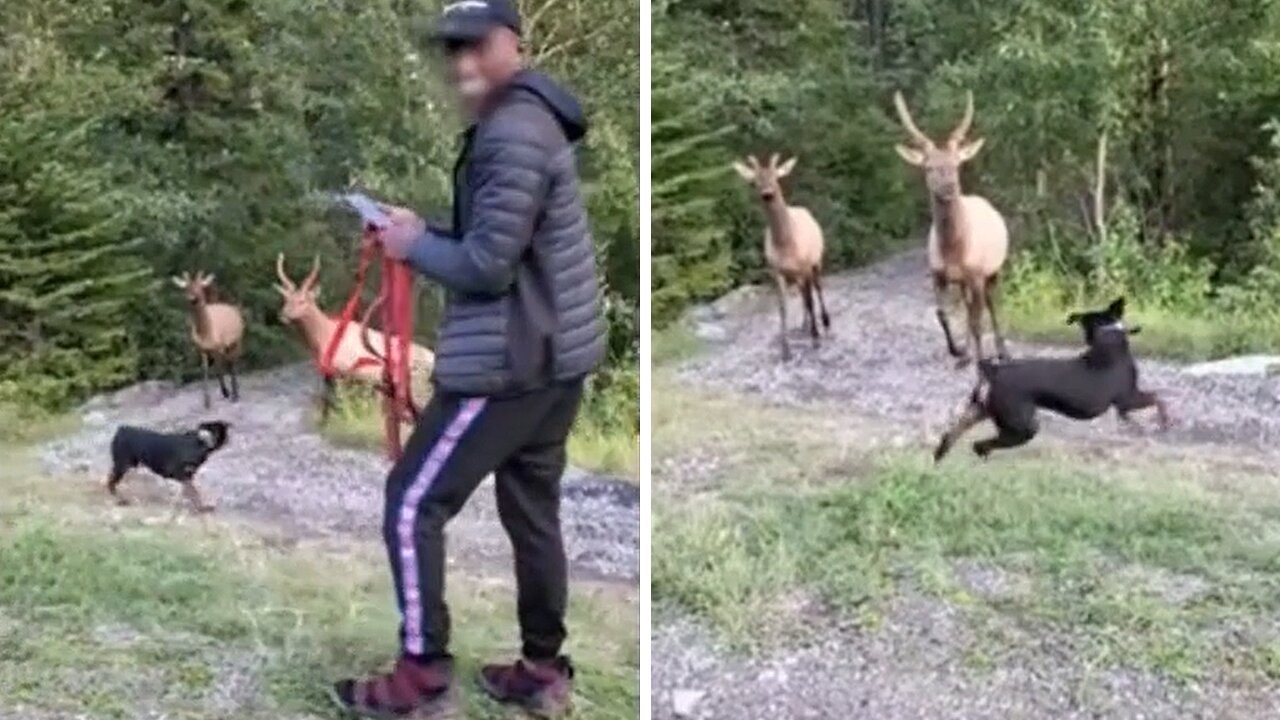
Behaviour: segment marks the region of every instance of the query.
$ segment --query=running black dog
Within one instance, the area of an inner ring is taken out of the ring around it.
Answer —
[[[943,436],[934,453],[935,461],[942,459],[962,434],[983,420],[991,419],[998,429],[997,436],[973,443],[974,452],[983,458],[996,449],[1017,447],[1030,441],[1038,432],[1037,409],[1044,408],[1077,420],[1094,419],[1114,406],[1121,419],[1130,422],[1129,413],[1143,408],[1156,407],[1161,428],[1168,429],[1169,421],[1165,405],[1155,394],[1138,388],[1138,371],[1129,347],[1128,337],[1139,332],[1140,328],[1127,328],[1123,321],[1125,301],[1122,296],[1102,311],[1074,313],[1068,317],[1068,324],[1078,323],[1082,328],[1087,348],[1083,354],[1071,359],[1029,359],[997,363],[986,361],[980,364],[980,378],[961,417]]]
[[[156,474],[181,483],[184,495],[198,512],[210,512],[214,507],[205,503],[195,485],[195,474],[212,453],[224,446],[228,439],[229,423],[215,421],[202,423],[193,431],[178,433],[161,433],[137,427],[120,426],[111,442],[112,468],[107,480],[107,489],[120,505],[127,505],[128,501],[117,493],[117,486],[128,471],[140,465],[144,466]]]

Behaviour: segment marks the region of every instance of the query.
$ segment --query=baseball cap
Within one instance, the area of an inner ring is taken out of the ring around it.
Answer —
[[[456,41],[472,41],[485,37],[494,27],[507,27],[514,31],[517,35],[521,34],[521,21],[518,10],[510,0],[454,0],[446,3],[439,19],[431,34],[432,39],[439,42]]]

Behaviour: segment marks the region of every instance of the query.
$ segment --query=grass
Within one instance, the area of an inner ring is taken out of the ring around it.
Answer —
[[[92,718],[179,717],[195,720],[226,718],[339,717],[325,693],[331,679],[378,669],[394,656],[397,621],[383,550],[371,542],[314,543],[283,541],[267,529],[249,527],[221,517],[211,519],[147,517],[147,510],[117,510],[104,505],[95,492],[69,479],[52,480],[6,468],[6,501],[0,508],[0,696],[6,709],[25,708]],[[638,606],[634,593],[612,586],[575,586],[570,603],[571,650],[577,663],[578,712],[592,718],[635,718],[638,712]],[[449,594],[462,690],[469,718],[505,718],[509,714],[481,697],[469,681],[480,662],[510,656],[518,650],[513,589],[504,581],[468,575],[459,567],[450,573]]]
[[[569,439],[568,453],[571,464],[586,469],[614,474],[638,482],[639,464],[639,435],[600,424],[588,413],[581,413]],[[380,399],[366,388],[356,386],[340,387],[337,396],[337,401],[327,424],[320,428],[320,432],[333,443],[347,447],[381,452],[384,446],[384,426]],[[406,426],[404,433],[406,438],[410,428]]]
[[[55,414],[25,406],[8,403],[0,403],[0,446],[5,444],[16,445],[35,443],[73,431],[79,424],[78,418],[70,414]]]
[[[853,620],[869,631],[902,593],[922,593],[957,607],[976,627],[987,618],[1066,632],[1078,640],[1081,659],[1097,665],[1153,668],[1188,679],[1222,667],[1257,681],[1280,680],[1274,619],[1280,605],[1280,491],[1268,478],[1234,473],[1225,465],[1127,456],[1123,465],[1109,458],[1081,464],[1079,452],[1046,444],[984,464],[959,456],[935,468],[923,448],[877,451],[856,449],[861,429],[844,420],[690,392],[658,373],[655,425],[655,468],[706,449],[724,461],[708,477],[656,476],[653,559],[653,599],[701,617],[729,643],[747,652],[801,639]],[[985,568],[1019,589],[1006,594],[982,594],[964,582],[964,566]],[[993,638],[992,656],[1003,640]]]
[[[1132,345],[1138,355],[1161,357],[1184,362],[1209,360],[1247,353],[1280,353],[1280,337],[1270,325],[1247,318],[1218,316],[1200,316],[1134,304],[1127,310],[1126,315],[1130,323],[1141,327],[1141,333],[1132,337]],[[1076,302],[1015,301],[1007,303],[1001,308],[1010,334],[1023,339],[1062,345],[1079,345],[1081,338],[1078,326],[1068,326],[1064,320],[1070,312],[1104,306],[1110,299],[1086,298]]]

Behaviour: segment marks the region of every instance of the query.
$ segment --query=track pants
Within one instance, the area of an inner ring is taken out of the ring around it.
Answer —
[[[567,570],[559,517],[560,482],[566,463],[566,441],[581,400],[583,384],[580,379],[509,398],[464,397],[437,392],[430,401],[387,480],[383,529],[402,617],[401,638],[404,654],[427,659],[448,655],[450,620],[445,601],[445,524],[456,515],[486,475],[494,472],[498,514],[514,548],[518,614],[525,657],[535,661],[557,657],[566,634],[564,623],[567,589]]]

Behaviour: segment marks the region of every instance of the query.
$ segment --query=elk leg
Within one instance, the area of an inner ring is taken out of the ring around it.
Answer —
[[[800,282],[799,287],[803,299],[805,314],[805,323],[816,347],[819,341],[819,332],[814,307],[814,303],[812,283],[811,279],[805,279]]]
[[[1130,421],[1129,414],[1133,411],[1155,406],[1157,412],[1158,420],[1161,430],[1168,430],[1171,425],[1165,403],[1154,392],[1135,390],[1115,403],[1117,410],[1123,420]]]
[[[829,333],[831,324],[827,309],[825,305],[825,301],[821,284],[821,267],[815,267],[813,273],[813,284],[821,311],[821,316],[824,329]]]
[[[933,454],[934,461],[938,462],[949,452],[956,442],[963,434],[988,417],[986,410],[982,405],[976,402],[970,402],[957,420],[943,435]]]
[[[323,382],[324,386],[322,390],[321,399],[321,416],[320,421],[321,425],[326,424],[335,402],[335,381],[333,377],[324,377]]]
[[[203,397],[203,402],[205,409],[211,408],[211,400],[208,385],[210,370],[210,359],[208,354],[202,353],[201,356],[202,361],[203,377],[201,384],[201,388]]]
[[[932,275],[935,295],[936,316],[943,330],[949,354],[953,357],[959,359],[967,358],[967,350],[957,346],[947,316],[947,294],[948,284],[945,274],[940,272],[936,272]]]
[[[236,360],[228,360],[228,369],[230,377],[231,391],[231,398],[232,402],[238,402],[240,398],[238,383],[238,378],[236,372]]]
[[[982,344],[982,316],[984,305],[984,297],[983,286],[978,282],[969,281],[966,286],[965,302],[967,313],[968,327],[972,345],[974,358],[980,362],[984,359]],[[968,358],[961,360],[960,366],[967,364]]]
[[[775,278],[780,324],[780,341],[783,361],[790,360],[791,354],[787,338],[786,284],[785,280],[781,274],[776,274]]]
[[[1005,341],[997,317],[995,296],[997,292],[999,279],[998,274],[994,274],[987,279],[984,294],[987,312],[990,319],[992,329],[995,339],[998,357],[1002,362],[1010,359]]]
[[[225,357],[221,357],[217,361],[216,371],[220,394],[225,399],[231,399],[231,394],[226,383],[226,374],[228,361]]]

